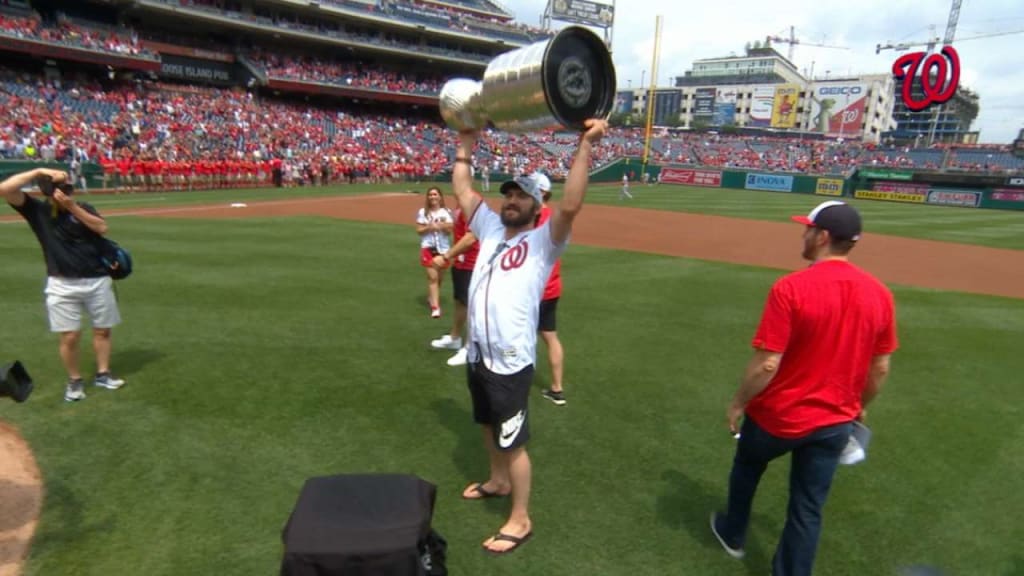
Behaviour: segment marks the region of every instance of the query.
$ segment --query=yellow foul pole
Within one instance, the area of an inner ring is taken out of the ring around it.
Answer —
[[[649,155],[651,134],[655,108],[655,91],[657,83],[658,73],[658,64],[660,52],[660,42],[663,17],[657,14],[655,29],[652,69],[650,84],[646,101],[647,113],[645,133],[644,149],[642,163],[642,173],[646,171]]]

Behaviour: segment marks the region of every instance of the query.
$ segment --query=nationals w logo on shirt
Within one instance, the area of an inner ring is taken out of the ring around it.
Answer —
[[[528,241],[524,239],[504,253],[501,258],[500,266],[503,271],[507,271],[520,268],[526,261],[529,251],[529,245]]]

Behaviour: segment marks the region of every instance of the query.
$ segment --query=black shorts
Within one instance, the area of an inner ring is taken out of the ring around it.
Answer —
[[[451,271],[453,288],[453,294],[454,300],[468,306],[468,296],[472,273],[472,269],[465,270],[452,267]]]
[[[529,438],[528,413],[528,400],[535,367],[531,365],[514,374],[505,375],[492,372],[482,363],[468,363],[467,367],[468,375],[468,385],[472,400],[474,421],[479,424],[491,426],[493,431],[495,446],[502,451],[512,450],[524,445]]]
[[[542,300],[540,304],[539,313],[538,331],[545,332],[556,332],[556,324],[557,306],[559,301],[558,297],[547,300]]]

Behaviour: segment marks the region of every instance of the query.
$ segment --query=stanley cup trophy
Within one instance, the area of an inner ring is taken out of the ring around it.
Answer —
[[[491,125],[503,131],[521,133],[561,127],[582,131],[586,119],[608,117],[612,110],[616,87],[615,69],[608,48],[598,35],[581,26],[569,26],[559,31],[554,37],[499,55],[487,65],[482,82],[459,78],[447,81],[440,94],[440,112],[448,126],[457,130],[479,130]]]

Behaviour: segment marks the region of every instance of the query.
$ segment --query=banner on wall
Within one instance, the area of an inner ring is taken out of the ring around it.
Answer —
[[[976,207],[980,206],[982,196],[981,192],[966,190],[944,189],[932,189],[928,191],[927,203],[939,205],[966,207]]]
[[[746,177],[745,186],[746,189],[755,190],[780,191],[788,192],[792,191],[793,184],[794,180],[793,176],[783,175],[752,173],[748,173]]]
[[[752,92],[752,99],[750,107],[750,117],[746,125],[748,126],[767,127],[771,126],[772,110],[774,101],[775,87],[771,85],[755,86]]]
[[[996,189],[991,193],[991,198],[994,200],[1009,202],[1013,202],[1024,203],[1024,190],[1002,189]]]
[[[660,183],[694,185],[699,186],[720,187],[722,179],[722,171],[670,168],[666,167],[661,170],[660,175]]]
[[[854,194],[855,198],[881,200],[910,203],[925,203],[928,195],[929,187],[926,185],[896,182],[880,182],[874,182],[870,190],[857,190]]]
[[[811,88],[810,121],[810,130],[831,137],[842,137],[859,138],[862,134],[862,128],[867,101],[868,85],[861,83],[839,82],[814,83]]]
[[[735,117],[737,97],[737,92],[735,88],[727,87],[717,89],[714,107],[714,114],[712,124],[715,126],[721,126],[735,123]]]
[[[843,191],[844,180],[840,179],[819,178],[816,183],[815,195],[836,196],[842,196]]]
[[[784,84],[776,87],[774,92],[772,112],[770,125],[774,128],[793,128],[797,123],[797,106],[799,95],[799,86],[795,84]]]
[[[716,88],[698,88],[695,92],[694,97],[693,116],[710,117],[714,114],[714,108],[716,93]]]

